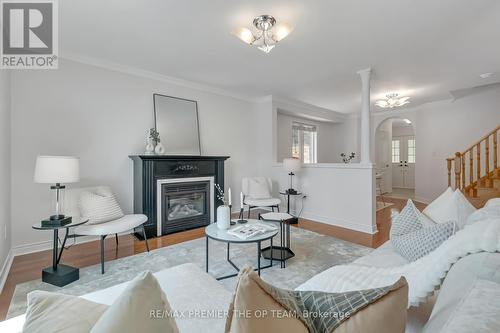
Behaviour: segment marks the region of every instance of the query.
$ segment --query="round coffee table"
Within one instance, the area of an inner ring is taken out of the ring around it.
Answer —
[[[42,269],[42,281],[54,285],[61,287],[79,279],[79,269],[68,265],[59,264],[66,242],[69,232],[69,228],[78,226],[88,222],[88,218],[72,217],[71,223],[60,225],[44,225],[41,221],[33,225],[32,228],[38,230],[53,230],[52,266]],[[59,240],[58,233],[59,229],[66,229],[65,236],[60,251],[58,251],[58,244]]]
[[[272,267],[273,263],[272,256],[269,265],[261,267],[261,243],[264,241],[270,240],[272,249],[273,243],[273,238],[278,234],[278,230],[275,230],[246,239],[242,239],[228,233],[228,231],[242,225],[238,224],[232,226],[227,230],[221,230],[218,228],[216,223],[212,223],[205,228],[206,242],[206,271],[208,274],[209,268],[209,239],[221,242],[227,243],[227,260],[238,273],[241,269],[233,263],[230,258],[230,243],[239,244],[257,243],[257,266],[256,270],[260,276],[261,269]],[[235,273],[215,278],[219,280],[230,278],[239,275]],[[263,222],[253,219],[249,219],[247,225]]]

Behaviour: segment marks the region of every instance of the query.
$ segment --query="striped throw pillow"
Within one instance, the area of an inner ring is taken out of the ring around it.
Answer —
[[[124,216],[123,212],[118,203],[113,193],[107,188],[99,188],[93,191],[83,191],[80,195],[79,206],[82,217],[90,219],[89,220],[88,224],[96,224],[103,223],[118,219]]]

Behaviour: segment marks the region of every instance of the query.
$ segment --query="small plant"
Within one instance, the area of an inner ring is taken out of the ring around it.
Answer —
[[[153,142],[156,145],[161,141],[160,138],[159,132],[154,128],[150,128],[149,133],[149,137]]]
[[[355,157],[355,153],[353,152],[352,151],[348,157],[345,153],[341,153],[340,156],[342,157],[342,161],[346,164],[350,163],[352,159],[356,158]]]
[[[214,186],[217,192],[216,195],[218,199],[224,203],[224,205],[226,204],[226,200],[224,191],[220,186],[219,184],[215,184]]]

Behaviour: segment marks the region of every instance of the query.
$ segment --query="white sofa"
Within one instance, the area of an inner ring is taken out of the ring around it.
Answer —
[[[173,310],[186,315],[175,319],[181,333],[214,332],[224,332],[225,314],[232,297],[230,292],[211,276],[207,274],[198,266],[188,263],[154,273],[165,293]],[[408,309],[407,333],[423,332],[428,333],[438,333],[452,313],[462,297],[477,277],[500,283],[500,253],[478,253],[461,259],[452,267],[436,297],[432,297],[428,302],[416,308]],[[393,251],[389,241],[368,255],[357,260],[357,264],[364,265],[368,264],[386,267],[405,260]],[[83,298],[104,304],[111,304],[126,286],[127,282],[115,286],[82,296]],[[0,332],[21,332],[24,319],[24,314],[0,323]]]

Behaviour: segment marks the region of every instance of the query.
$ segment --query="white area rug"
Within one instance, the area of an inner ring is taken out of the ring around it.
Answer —
[[[128,257],[106,262],[106,272],[103,276],[100,272],[100,264],[80,269],[80,279],[62,288],[43,283],[40,279],[17,285],[9,308],[7,319],[25,312],[26,306],[26,296],[30,291],[37,290],[56,291],[67,294],[81,295],[108,287],[131,279],[144,270],[158,271],[184,263],[191,262],[196,264],[205,269],[205,238],[201,238]],[[262,270],[262,277],[267,281],[277,286],[292,289],[301,284],[316,274],[325,270],[334,265],[345,264],[369,253],[373,249],[302,229],[293,227],[291,231],[291,246],[296,256],[288,261],[285,269],[280,268],[279,262],[275,262],[274,267]],[[210,273],[216,277],[236,272],[226,260],[226,244],[210,240],[209,247],[210,259],[209,263]],[[231,245],[231,259],[240,267],[247,263],[256,267],[256,244]],[[235,278],[220,281],[227,289],[232,291],[236,282]],[[262,258],[261,265],[265,266],[270,262]],[[279,238],[275,238],[275,245]],[[264,242],[262,247],[267,247]]]

